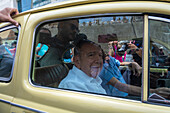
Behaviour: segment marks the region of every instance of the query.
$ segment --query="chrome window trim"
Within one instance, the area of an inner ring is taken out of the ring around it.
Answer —
[[[18,28],[14,25],[8,25],[10,26],[6,26],[2,28],[0,28],[0,32],[5,31],[9,29],[16,28],[14,27]],[[20,27],[19,25],[18,27]]]
[[[170,19],[165,18],[161,17],[152,16],[148,16],[148,19],[157,20],[165,22],[169,22],[170,24]]]
[[[17,52],[18,42],[19,39],[21,28],[20,24],[18,27],[14,25],[8,25],[10,26],[6,26],[1,29],[0,28],[0,32],[2,32],[13,28],[17,28],[18,32],[17,43],[16,50]],[[9,77],[8,78],[6,77],[0,77],[0,82],[9,82],[12,78],[14,67],[15,61],[15,57],[14,55],[14,59],[11,72]]]
[[[37,28],[41,25],[45,23],[52,22],[54,22],[64,20],[75,19],[79,18],[78,19],[88,18],[92,17],[90,18],[102,16],[104,17],[107,16],[125,16],[123,15],[130,16],[144,16],[144,14],[142,13],[105,13],[103,14],[95,14],[89,15],[77,16],[64,18],[60,18],[47,20],[40,22],[36,26],[33,33],[33,38],[31,52],[30,62],[29,69],[29,74],[28,78],[29,77],[28,79],[31,86],[32,85],[34,87],[49,89],[52,90],[50,89],[56,90],[69,92],[80,93],[96,96],[98,96],[108,98],[113,98],[119,100],[131,101],[132,102],[142,103],[142,100],[138,101],[130,99],[118,97],[111,97],[106,95],[106,96],[98,94],[93,94],[88,92],[84,92],[76,91],[67,90],[56,88],[41,86],[39,84],[39,86],[32,83],[31,77],[33,70],[33,63],[34,55],[33,57],[35,38],[36,38],[35,35]],[[140,99],[142,99],[142,96],[140,96]]]

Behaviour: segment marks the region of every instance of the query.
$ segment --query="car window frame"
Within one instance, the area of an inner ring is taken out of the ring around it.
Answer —
[[[77,16],[62,18],[51,19],[47,20],[41,21],[37,24],[34,30],[33,35],[32,47],[31,52],[30,64],[29,69],[29,82],[32,86],[41,88],[50,89],[60,90],[65,91],[78,92],[88,94],[92,94],[94,93],[90,93],[81,91],[68,90],[56,88],[49,87],[45,86],[41,86],[33,83],[33,82],[32,78],[35,67],[35,48],[37,29],[41,26],[49,23],[63,21],[65,20],[78,19],[90,18],[97,17],[95,18],[99,17],[103,17],[116,16],[143,16],[143,18],[145,14],[143,13],[106,13],[102,14],[102,13],[100,14],[93,14],[89,15]],[[140,101],[137,102],[140,102],[142,101],[142,92],[140,98],[141,98]],[[132,100],[127,98],[122,98],[123,99],[125,99]],[[119,97],[112,97],[115,98],[121,98]],[[143,23],[144,25],[144,21],[143,19]],[[143,33],[144,35],[144,31],[143,29]],[[142,83],[143,85],[143,81],[141,81]],[[143,39],[145,38],[143,37],[142,37]],[[94,94],[96,95],[95,92]],[[96,94],[99,95],[101,94]],[[136,101],[138,100],[133,100]]]
[[[148,93],[147,98],[147,103],[159,105],[168,106],[169,108],[170,104],[170,100],[166,101],[166,100],[155,99],[149,98],[149,96],[150,90],[149,92],[150,86],[148,85],[148,91],[147,95]],[[159,15],[157,15],[153,14],[155,15],[151,14],[152,15],[148,14],[148,22],[151,20],[152,22],[152,20],[168,23],[170,23],[170,18],[167,17],[169,16],[160,15],[162,16]],[[149,35],[150,27],[149,29],[150,25],[148,24],[148,45],[150,48],[150,33]],[[151,82],[149,82],[150,80],[149,81],[150,76],[149,72],[150,74],[150,68],[149,70],[150,66],[150,62],[148,62],[148,84]],[[148,61],[150,61],[150,59],[148,56]],[[148,55],[149,53],[149,48],[148,50]]]
[[[5,26],[1,28],[0,27],[0,32],[6,31],[11,29],[15,28],[19,31],[18,32],[17,42],[16,49],[17,52],[18,42],[19,39],[21,28],[20,24],[18,27],[14,25],[7,25],[9,26]],[[0,82],[3,82],[7,83],[11,81],[12,79],[14,69],[15,61],[15,56],[13,62],[13,63],[10,75],[9,77],[0,77]]]

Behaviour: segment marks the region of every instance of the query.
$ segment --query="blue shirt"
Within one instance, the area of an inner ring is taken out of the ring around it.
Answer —
[[[114,77],[120,81],[121,83],[125,83],[126,85],[126,83],[122,75],[121,74],[121,73],[118,67],[120,66],[120,62],[114,58],[110,56],[108,57],[110,57],[109,64],[108,63],[104,63],[103,66],[102,70],[99,76],[100,76],[103,82],[102,81],[102,86],[106,91],[107,94],[113,96],[119,96],[124,97],[128,95],[129,94],[121,91],[120,91],[116,88],[111,85],[108,84],[109,81]]]
[[[82,71],[76,67],[74,65],[73,67],[69,72],[67,76],[60,82],[59,87],[60,88],[69,89],[81,91],[96,93],[102,94],[106,94],[105,90],[103,89],[101,85],[102,81],[100,77],[98,75],[95,79],[91,77],[90,77]]]
[[[48,48],[48,46],[44,44],[43,43],[42,48],[41,45],[41,43],[40,43],[36,46],[39,47],[41,47],[41,49],[38,51],[38,55],[41,56],[42,56],[47,52]]]

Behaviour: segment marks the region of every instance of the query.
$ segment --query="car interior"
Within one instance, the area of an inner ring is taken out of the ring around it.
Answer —
[[[64,30],[58,29],[62,21],[56,22],[53,21],[45,22],[36,29],[34,52],[33,74],[31,79],[33,84],[40,86],[53,88],[57,88],[60,83],[67,75],[69,71],[73,66],[74,64],[72,60],[74,56],[73,50],[74,48],[74,43],[79,39],[75,37],[75,40],[70,40],[66,43],[61,42],[60,37],[61,34],[69,36],[69,29],[73,31],[76,29],[79,29],[79,33],[84,33],[88,40],[93,41],[101,46],[105,53],[108,54],[109,50],[108,43],[111,41],[118,41],[122,48],[117,48],[117,53],[112,53],[119,56],[122,58],[122,62],[137,62],[143,69],[143,58],[136,53],[141,49],[142,51],[143,43],[143,15],[131,16],[128,15],[124,16],[106,15],[104,16],[99,16],[95,17],[91,16],[86,18],[79,18],[77,27],[72,25],[70,28],[65,26]],[[153,41],[158,37],[153,37],[150,42],[150,57],[150,88],[166,87],[170,88],[169,62],[169,43],[165,46],[165,40],[157,40],[157,43]],[[128,66],[120,66],[119,69],[127,84],[136,86],[141,87],[142,83],[142,73],[140,73],[140,76],[135,76]],[[133,50],[127,47],[128,42],[133,44],[138,48]],[[130,95],[124,98],[129,98],[139,100],[142,98],[138,96]],[[43,28],[50,30],[50,34],[44,31],[43,33],[41,30]],[[159,55],[159,51],[161,47],[164,52],[164,55]],[[40,48],[40,51],[36,52],[37,48]],[[39,55],[41,50],[44,54]],[[70,21],[69,19],[65,19],[64,21]],[[160,41],[164,45],[159,44]],[[41,47],[36,45],[41,44]],[[48,46],[43,48],[44,45]],[[72,20],[78,20],[73,18]],[[37,55],[41,57],[37,58]]]

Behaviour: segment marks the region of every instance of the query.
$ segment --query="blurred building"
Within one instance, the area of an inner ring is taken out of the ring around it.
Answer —
[[[18,6],[17,1],[19,0],[0,0],[0,10],[1,10],[7,7],[18,8]]]
[[[6,7],[9,7],[16,8],[20,11],[18,12],[23,12],[30,9],[35,8],[49,4],[57,2],[68,1],[66,0],[0,0],[1,4],[0,5],[0,10]]]
[[[18,6],[18,10],[21,12],[34,8],[35,8],[49,4],[57,2],[67,1],[65,0],[17,0]]]

